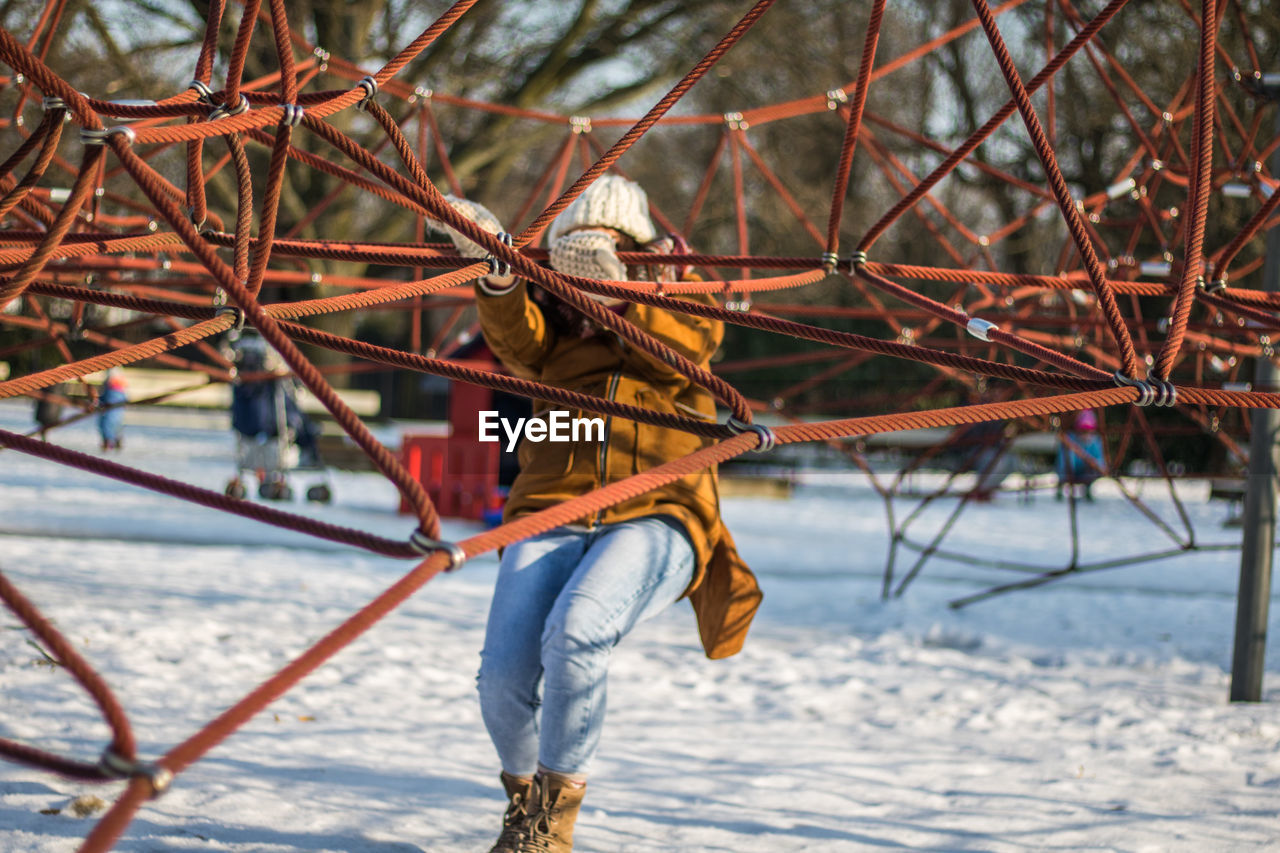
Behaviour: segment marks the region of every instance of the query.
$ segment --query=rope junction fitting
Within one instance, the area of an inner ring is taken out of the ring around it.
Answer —
[[[83,144],[100,146],[105,144],[108,138],[113,135],[120,135],[124,136],[128,144],[133,145],[137,137],[135,130],[127,125],[119,125],[99,130],[87,128],[82,128],[80,134]]]
[[[1116,371],[1113,375],[1116,386],[1137,388],[1142,394],[1134,404],[1143,407],[1154,405],[1158,407],[1171,407],[1177,404],[1177,389],[1171,382],[1150,376],[1143,380],[1134,379],[1124,375],[1120,371]]]
[[[1000,326],[986,320],[974,317],[969,319],[966,329],[970,335],[985,342],[990,342],[989,333],[994,330],[998,330]]]
[[[215,312],[215,317],[219,317],[228,314],[233,315],[234,320],[233,325],[231,330],[238,332],[243,330],[246,320],[245,312],[239,306],[225,305],[218,308]]]
[[[240,94],[239,99],[235,107],[229,107],[224,104],[217,106],[208,116],[209,121],[214,121],[225,117],[236,116],[246,113],[250,110],[250,104],[247,98],[244,94]]]
[[[505,277],[511,274],[510,263],[491,254],[485,257],[489,265],[489,271],[488,275],[496,277]],[[511,234],[504,232],[499,232],[495,235],[500,242],[509,247],[514,246],[514,240]]]
[[[370,102],[376,95],[379,89],[378,81],[371,75],[367,75],[359,81],[358,86],[364,89],[366,94],[357,102],[356,107],[361,110],[366,110]]]
[[[168,791],[171,786],[174,777],[171,771],[155,763],[124,759],[109,747],[102,753],[98,765],[103,775],[109,778],[124,779],[140,778],[146,780],[152,789],[152,798],[157,797]]]
[[[212,104],[214,92],[208,85],[199,80],[192,80],[188,85],[188,89],[194,90],[197,94],[197,101],[203,103],[211,105]]]
[[[444,571],[449,572],[455,571],[463,565],[467,559],[465,551],[458,543],[437,540],[429,536],[419,529],[414,531],[409,538],[409,545],[415,552],[423,556],[428,556],[439,551],[446,551],[449,556],[449,563]]]
[[[746,432],[755,432],[758,437],[758,446],[753,448],[753,452],[766,452],[772,450],[777,444],[776,434],[768,427],[756,423],[748,424],[730,416],[725,425],[735,434],[740,434]]]
[[[305,112],[302,106],[295,104],[280,104],[279,106],[285,112],[280,123],[285,126],[295,127],[301,124]]]

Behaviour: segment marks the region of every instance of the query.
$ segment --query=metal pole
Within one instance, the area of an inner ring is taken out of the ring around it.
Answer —
[[[1253,412],[1243,523],[1242,552],[1238,592],[1230,702],[1256,702],[1261,700],[1266,644],[1273,555],[1275,543],[1276,505],[1277,438],[1280,433],[1280,410],[1256,408]],[[1267,234],[1262,289],[1268,292],[1280,292],[1280,228],[1272,228]],[[1257,361],[1253,388],[1260,391],[1276,391],[1276,369],[1270,354],[1270,346],[1266,346]],[[1280,148],[1272,156],[1271,175],[1280,175],[1280,152]],[[1273,100],[1280,90],[1269,85],[1266,90]],[[1278,112],[1275,131],[1280,135],[1280,116]]]

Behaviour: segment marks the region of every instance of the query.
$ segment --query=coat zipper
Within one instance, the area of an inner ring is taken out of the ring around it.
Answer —
[[[608,453],[610,443],[612,422],[612,415],[606,419],[603,436],[598,455],[599,487],[606,486]],[[613,401],[616,395],[621,375],[619,371],[615,371],[610,377],[606,392],[606,400]],[[600,521],[602,510],[596,510],[588,527],[595,527]]]

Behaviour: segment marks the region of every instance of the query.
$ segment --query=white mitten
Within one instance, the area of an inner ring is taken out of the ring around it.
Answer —
[[[627,269],[617,256],[617,248],[615,238],[606,231],[583,229],[557,238],[550,246],[549,257],[551,266],[558,271],[573,276],[603,281],[627,281]],[[623,300],[596,294],[587,294],[592,298],[607,305],[619,304]]]
[[[502,231],[502,225],[495,215],[481,204],[449,195],[445,197],[452,207],[465,218],[475,223],[487,232],[496,234]],[[448,235],[460,255],[469,258],[487,258],[490,253],[482,247],[453,229],[446,226],[442,223],[434,222],[434,226]]]

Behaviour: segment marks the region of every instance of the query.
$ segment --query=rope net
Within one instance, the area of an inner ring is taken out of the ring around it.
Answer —
[[[0,345],[0,360],[53,346],[61,363],[0,381],[0,398],[56,396],[54,386],[114,367],[146,363],[198,371],[212,384],[231,381],[234,367],[211,342],[242,324],[255,328],[409,506],[415,524],[403,539],[388,539],[245,501],[4,430],[1,447],[387,556],[417,561],[405,576],[267,681],[154,762],[139,760],[127,717],[105,684],[12,584],[0,576],[0,596],[93,696],[114,734],[101,760],[80,761],[0,740],[0,755],[85,780],[131,779],[125,792],[86,838],[82,851],[109,850],[147,798],[442,571],[687,475],[775,443],[834,442],[871,473],[856,439],[895,431],[1007,421],[1022,429],[1047,429],[1063,414],[1112,407],[1126,426],[1111,457],[1122,460],[1130,443],[1147,442],[1158,459],[1148,406],[1162,407],[1241,458],[1242,410],[1280,406],[1273,389],[1243,390],[1241,370],[1256,357],[1270,358],[1280,296],[1261,286],[1264,238],[1278,234],[1280,140],[1263,120],[1276,90],[1244,5],[1170,3],[1198,34],[1198,61],[1164,92],[1145,92],[1108,44],[1123,43],[1127,0],[1113,0],[1092,14],[1072,2],[1047,3],[1041,33],[1016,32],[1046,45],[1043,65],[1031,73],[1017,69],[1001,21],[1027,0],[973,1],[974,15],[937,37],[892,56],[881,55],[882,34],[893,16],[882,0],[871,3],[856,78],[829,91],[725,114],[673,114],[671,109],[757,25],[767,27],[772,0],[759,1],[640,119],[570,116],[475,101],[402,79],[402,70],[461,21],[475,0],[459,0],[383,66],[371,70],[330,54],[290,29],[285,0],[251,0],[233,10],[214,3],[188,88],[146,101],[111,101],[80,92],[44,59],[64,3],[51,0],[27,40],[0,28],[7,155],[0,167],[0,327],[23,332],[21,343]],[[710,440],[696,453],[456,543],[440,542],[439,517],[426,492],[329,383],[336,369],[314,351],[336,351],[361,364],[431,374],[600,414],[685,430]],[[626,406],[469,365],[455,353],[469,336],[470,281],[489,272],[489,262],[459,258],[448,243],[303,240],[300,223],[281,228],[281,198],[301,170],[326,174],[343,186],[306,215],[316,225],[344,204],[410,214],[423,234],[436,222],[458,230],[506,265],[712,392],[728,416],[720,425]],[[597,282],[549,270],[538,241],[546,226],[599,175],[617,169],[640,138],[676,130],[714,136],[713,154],[683,219],[655,208],[658,223],[685,234],[697,225],[722,161],[731,164],[737,253],[622,257],[699,268],[703,282]],[[458,215],[427,175],[429,160],[457,193],[446,116],[468,111],[499,112],[562,136],[545,162],[510,187],[523,201],[509,245]],[[875,112],[870,96],[960,40],[985,52],[991,82],[1009,93],[1006,103],[951,146]],[[785,336],[812,346],[768,364],[809,365],[814,372],[758,401],[731,382],[762,363],[745,357],[705,372],[588,297],[591,292],[721,320],[743,334]],[[1062,174],[1057,141],[1066,137],[1054,86],[1066,69],[1099,79],[1109,98],[1090,107],[1130,130],[1124,167],[1099,186],[1073,187]],[[825,229],[750,136],[814,121],[838,123],[842,143],[827,162]],[[375,345],[304,321],[373,311],[402,311],[412,316],[412,342],[403,349]],[[785,209],[813,248],[783,256],[752,252],[749,212],[762,203]],[[939,186],[978,179],[1008,186],[1017,205],[976,222],[947,204]],[[849,399],[841,377],[877,359],[933,377],[909,394],[882,387],[865,399]],[[1062,241],[1055,266],[1031,271],[1002,269],[1006,244],[1033,229]],[[983,144],[1012,129],[1031,141],[1041,172],[1030,178],[1010,173],[983,156]],[[848,245],[849,211],[868,215],[860,185],[873,182],[894,197]],[[930,252],[877,251],[904,220],[928,235]],[[276,52],[276,74],[244,80],[246,54],[254,37]],[[238,185],[234,209],[215,210],[206,186],[223,171]],[[219,29],[238,10],[241,18],[224,72],[214,81]],[[357,111],[366,114],[379,142],[361,145],[340,126]],[[364,276],[312,272],[325,263],[370,265],[394,275]],[[896,153],[905,144],[937,156],[923,177]],[[936,407],[940,388],[957,386],[976,396],[974,404]],[[942,536],[920,545],[895,526],[894,544],[938,554]],[[814,304],[801,294],[834,283],[840,304]],[[895,578],[892,555],[884,589],[901,591],[924,563]],[[890,484],[871,478],[889,504],[920,457]],[[322,283],[332,295],[290,300],[293,288]],[[1034,583],[1086,568],[1073,555],[1067,567],[1037,574]],[[767,430],[751,428],[763,411],[787,422]],[[680,298],[707,291],[723,298],[713,307]],[[1192,537],[1170,531],[1176,552],[1192,547]],[[298,144],[304,136],[322,143],[323,157]],[[425,316],[435,320],[434,341],[424,339]],[[763,195],[748,197],[748,171]]]

